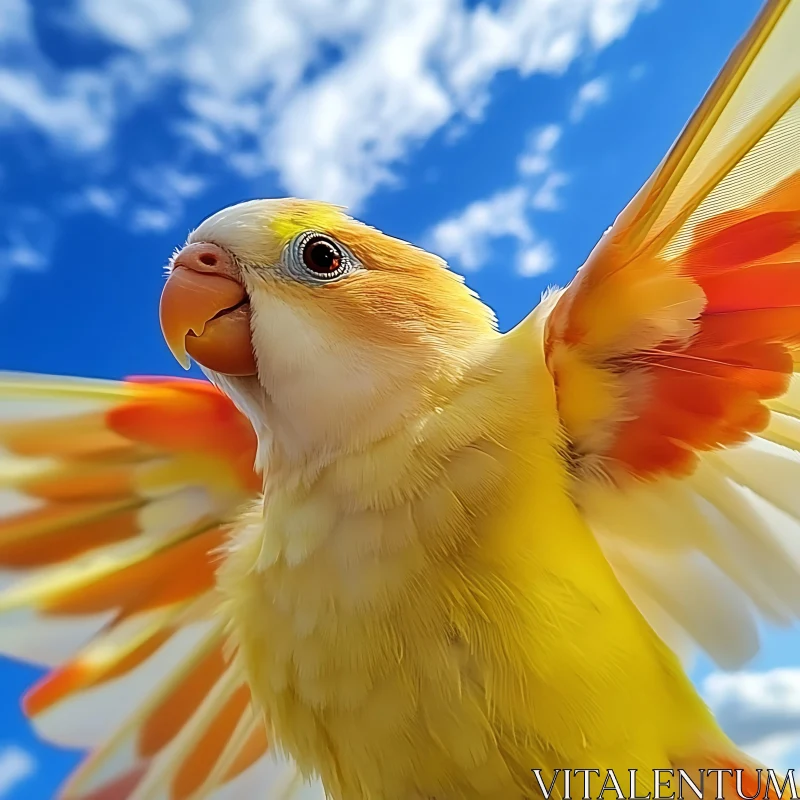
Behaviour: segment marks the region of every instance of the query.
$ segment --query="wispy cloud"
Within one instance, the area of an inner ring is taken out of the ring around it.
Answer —
[[[544,274],[555,265],[555,254],[551,245],[538,237],[531,222],[530,210],[555,210],[560,206],[557,191],[569,181],[566,174],[557,169],[553,160],[555,148],[562,135],[562,128],[554,123],[535,129],[529,134],[525,148],[517,160],[518,184],[471,203],[461,210],[435,225],[427,235],[427,246],[464,271],[478,270],[491,260],[491,246],[497,240],[509,238],[517,243],[516,270],[520,275],[528,277]]]
[[[120,211],[125,198],[125,193],[119,188],[112,189],[94,184],[90,184],[83,187],[77,192],[67,197],[65,201],[65,209],[71,213],[82,212],[92,212],[107,217],[116,217]]]
[[[62,215],[96,212],[142,234],[166,231],[180,222],[186,202],[226,176],[238,176],[251,183],[255,194],[261,178],[277,179],[285,194],[328,200],[349,206],[354,213],[379,186],[397,184],[409,156],[438,131],[466,130],[482,118],[498,73],[560,75],[583,53],[598,51],[625,34],[638,13],[652,5],[652,0],[576,0],[556,5],[549,0],[501,0],[492,6],[459,0],[296,0],[231,0],[225,4],[191,3],[186,0],[77,0],[59,14],[32,0],[5,0],[0,6],[0,133],[6,143],[38,136],[37,153],[56,167],[51,194],[44,198],[51,213],[42,237],[31,235],[32,226],[17,213],[0,219],[0,293],[12,270],[37,270],[46,265]],[[561,129],[553,124],[537,132],[520,158],[519,173],[527,209],[556,211],[567,176],[550,163]],[[39,38],[43,26],[81,43],[100,43],[95,63],[72,68],[53,61]],[[555,252],[542,244],[530,225],[505,234],[519,241],[517,267],[521,274],[537,274],[553,265]],[[157,136],[158,149],[130,147],[131,119],[147,119],[148,135]],[[486,233],[474,256],[455,253],[464,268],[479,268],[485,258]]]
[[[489,248],[494,240],[506,237],[512,238],[524,246],[532,243],[534,235],[527,218],[526,209],[529,199],[527,192],[523,187],[519,186],[471,203],[459,213],[439,223],[430,234],[431,246],[438,253],[454,262],[466,271],[474,271],[483,266],[490,257]]]
[[[198,174],[166,165],[159,165],[137,170],[131,175],[133,186],[138,188],[140,195],[145,201],[131,209],[131,226],[134,231],[163,231],[173,226],[182,214],[185,200],[197,196],[206,188],[206,180]]]
[[[175,225],[183,213],[185,201],[203,192],[207,185],[206,179],[195,173],[167,165],[158,165],[132,170],[127,187],[109,187],[93,184],[89,184],[67,198],[63,207],[70,212],[92,212],[111,218],[125,217],[131,230],[140,233],[166,231]]]
[[[0,749],[0,798],[6,797],[11,791],[35,771],[35,762],[33,758],[28,752],[17,746],[12,745]]]
[[[123,2],[108,0],[80,0],[77,4],[81,17],[91,23],[97,31],[113,42],[139,52],[150,51],[177,36],[188,31],[192,23],[192,15],[188,4],[182,0],[127,0]]]
[[[610,79],[606,76],[599,76],[583,84],[578,91],[570,111],[570,121],[575,122],[582,120],[590,108],[600,106],[607,102],[610,96]]]
[[[733,740],[746,751],[770,767],[778,769],[800,768],[800,669],[783,668],[760,672],[714,673],[703,682],[703,693],[722,726]]]
[[[524,277],[532,277],[544,274],[551,270],[555,264],[556,258],[554,250],[551,244],[546,241],[539,241],[523,249],[518,256],[517,269],[518,273]]]
[[[54,240],[54,223],[50,217],[34,207],[23,207],[1,210],[4,224],[0,229],[0,299],[4,295],[11,273],[16,270],[29,271],[38,271],[44,269],[48,264]]]
[[[531,205],[534,209],[544,211],[558,211],[561,207],[561,203],[559,194],[559,190],[568,184],[569,179],[565,172],[553,171],[546,175],[545,179],[541,185],[533,194],[531,201]]]
[[[559,141],[562,135],[562,127],[553,123],[533,130],[529,135],[526,147],[517,160],[517,170],[522,175],[538,175],[546,173],[551,170],[551,153]]]
[[[60,148],[80,152],[94,151],[108,144],[116,112],[114,98],[115,76],[94,70],[80,69],[62,72],[43,55],[36,41],[32,7],[27,0],[5,0],[0,18],[0,101],[0,129],[27,126],[40,131]]]
[[[506,0],[495,7],[470,8],[458,0],[346,0],[342,2],[237,0],[224,4],[191,4],[182,0],[80,0],[66,30],[112,43],[119,49],[96,69],[56,70],[39,47],[29,1],[8,0],[4,13],[14,46],[7,48],[6,68],[0,72],[0,126],[27,125],[72,151],[110,150],[130,110],[147,105],[165,85],[178,87],[183,114],[165,122],[183,138],[183,143],[215,154],[231,168],[251,174],[274,168],[288,192],[358,206],[378,185],[392,180],[394,165],[439,128],[456,120],[480,118],[495,74],[512,69],[523,75],[562,72],[582,51],[601,49],[622,35],[648,0],[578,0],[564,5],[543,0]]]
[[[498,239],[509,237],[517,241],[516,270],[519,275],[529,277],[545,274],[556,264],[557,256],[552,245],[537,235],[532,219],[534,212],[554,212],[562,209],[561,191],[570,181],[569,175],[557,164],[556,149],[569,125],[551,123],[532,130],[516,162],[518,182],[486,198],[478,199],[440,222],[428,232],[427,241],[431,248],[463,270],[476,270],[491,261],[491,243]],[[584,83],[577,91],[568,114],[568,122],[574,125],[582,121],[589,108],[607,102],[610,96],[610,77],[601,76]],[[598,23],[605,31],[614,30],[613,15]],[[508,205],[513,197],[513,206]]]

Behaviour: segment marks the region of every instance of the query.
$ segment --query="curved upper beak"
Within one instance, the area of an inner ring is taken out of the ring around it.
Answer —
[[[216,245],[205,243],[197,243],[184,247],[173,262],[173,269],[163,289],[160,304],[160,319],[163,336],[172,353],[183,367],[189,369],[189,356],[201,365],[216,372],[239,376],[256,374],[257,370],[251,339],[249,298],[238,276],[238,270],[228,253]]]

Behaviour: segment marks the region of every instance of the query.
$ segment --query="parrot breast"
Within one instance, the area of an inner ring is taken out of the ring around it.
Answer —
[[[313,470],[275,468],[268,474],[264,501],[253,508],[234,538],[219,577],[243,669],[268,720],[272,736],[308,777],[319,776],[334,800],[433,798],[523,798],[531,795],[531,767],[577,765],[588,746],[605,750],[609,739],[626,737],[618,714],[601,714],[616,703],[633,713],[646,696],[657,703],[666,654],[619,586],[569,497],[552,384],[545,381],[543,354],[523,331],[430,409],[391,435]],[[628,657],[642,684],[621,687],[612,664],[603,665],[606,642],[616,641],[618,657]],[[590,721],[567,711],[571,707],[589,710]],[[587,629],[597,631],[597,641],[583,642]],[[591,680],[584,674],[587,661],[593,665]],[[652,643],[638,649],[625,642]]]

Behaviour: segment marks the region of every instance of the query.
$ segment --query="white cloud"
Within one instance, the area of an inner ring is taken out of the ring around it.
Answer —
[[[111,189],[97,185],[91,184],[84,187],[77,193],[69,197],[65,204],[66,210],[73,212],[91,211],[107,217],[114,217],[119,214],[124,198],[123,192],[118,189]]]
[[[169,229],[172,225],[174,221],[173,215],[164,209],[148,207],[141,207],[136,209],[132,212],[131,227],[135,232],[163,232]]]
[[[596,46],[601,47],[606,45],[623,35],[627,31],[631,20],[640,10],[653,8],[658,0],[646,0],[642,3],[637,0],[609,0],[609,2],[600,3],[595,6],[592,13],[591,26],[592,36]]]
[[[548,272],[555,264],[555,254],[552,247],[549,242],[541,241],[525,249],[520,253],[518,263],[518,273],[524,277],[534,277]]]
[[[561,209],[561,202],[557,191],[568,184],[569,180],[567,174],[559,171],[551,171],[546,176],[542,184],[535,191],[531,199],[531,204],[534,209],[545,211],[555,211]]]
[[[517,169],[521,175],[536,175],[548,172],[551,167],[550,153],[561,138],[562,132],[562,127],[553,123],[534,130],[529,136],[527,145],[517,162]]]
[[[573,0],[567,4],[543,0],[505,0],[496,8],[468,8],[462,0],[300,0],[232,0],[223,4],[202,0],[79,0],[72,28],[118,45],[120,50],[97,70],[55,70],[38,47],[27,3],[10,0],[14,10],[3,12],[13,23],[17,45],[0,76],[0,126],[30,125],[65,147],[86,151],[110,148],[129,111],[142,106],[163,86],[176,87],[185,110],[184,118],[164,121],[190,145],[221,158],[231,167],[252,175],[274,167],[287,192],[358,206],[377,186],[394,180],[393,167],[442,126],[481,115],[495,74],[512,69],[524,76],[537,72],[559,74],[582,52],[599,49],[623,35],[648,0]],[[337,53],[332,62],[324,57],[331,48]]]
[[[0,798],[6,797],[16,786],[27,778],[34,772],[35,764],[33,757],[26,751],[13,745],[0,750]]]
[[[160,166],[149,170],[143,170],[139,175],[139,179],[147,184],[153,194],[168,197],[177,196],[187,198],[196,196],[204,190],[206,182],[201,176],[171,167]]]
[[[0,129],[26,125],[39,130],[60,146],[81,151],[94,150],[109,143],[114,112],[114,90],[115,74],[83,69],[61,72],[52,66],[42,54],[36,43],[31,6],[27,0],[5,0],[0,11],[0,80]]]
[[[104,77],[89,71],[75,72],[59,82],[44,81],[40,73],[31,69],[0,69],[0,127],[7,127],[21,121],[39,129],[58,144],[81,150],[95,150],[108,142],[113,111],[110,85]]]
[[[130,228],[135,232],[163,232],[174,226],[183,213],[185,200],[196,196],[207,188],[207,180],[196,173],[165,165],[155,165],[133,170],[130,179],[131,183],[126,189],[90,184],[68,198],[64,205],[65,211],[74,212],[92,211],[110,218],[125,218]]]
[[[101,187],[93,186],[88,186],[85,191],[85,198],[87,206],[106,216],[112,216],[117,213],[119,206],[119,199],[117,195]]]
[[[583,84],[578,91],[570,112],[570,121],[575,122],[580,121],[585,115],[591,107],[595,107],[603,104],[607,102],[610,96],[610,81],[608,77],[601,76],[593,79]]]
[[[170,166],[158,165],[133,171],[132,181],[140,190],[146,201],[130,210],[131,228],[136,232],[165,231],[174,225],[183,213],[184,201],[199,194],[206,188],[207,181],[199,175]]]
[[[45,268],[48,263],[54,240],[54,224],[52,219],[37,209],[29,207],[9,209],[1,214],[4,224],[0,231],[0,298],[5,292],[12,272],[16,270],[29,271],[37,271]]]
[[[390,179],[389,165],[403,157],[414,142],[422,141],[454,115],[456,101],[430,63],[434,53],[440,48],[451,4],[441,1],[384,3],[376,14],[369,35],[355,49],[356,53],[287,102],[266,144],[271,164],[281,172],[283,181],[293,193],[307,197],[320,197],[355,206],[378,185]]]
[[[208,188],[209,167],[222,165],[252,181],[273,169],[287,194],[332,200],[355,210],[377,187],[398,182],[397,167],[435,132],[464,130],[482,115],[495,75],[505,70],[558,75],[583,52],[598,50],[624,34],[635,17],[652,0],[574,0],[568,4],[544,0],[502,0],[495,6],[467,6],[467,0],[257,0],[196,0],[74,0],[71,14],[50,19],[67,36],[94,37],[113,46],[97,67],[66,68],[53,62],[40,46],[34,16],[49,13],[31,0],[4,0],[0,10],[0,133],[34,131],[53,143],[63,158],[79,159],[81,180],[70,177],[63,199],[54,203],[63,214],[89,210],[121,221],[140,232],[166,231],[180,220],[186,200]],[[550,163],[561,129],[553,124],[539,131],[520,158],[519,173],[528,206],[540,210],[556,210],[566,177]],[[44,244],[9,220],[0,243],[0,284],[12,269],[41,269],[52,246],[52,224]],[[176,143],[163,136],[163,163],[144,163],[134,149],[118,150],[132,113],[147,113]],[[529,275],[552,258],[524,254],[539,239],[521,226],[505,234],[520,242],[518,269]],[[479,268],[487,251],[486,236],[476,241],[478,255],[458,254],[464,268]],[[183,168],[202,159],[204,172]],[[177,103],[163,104],[166,91]]]
[[[556,262],[556,254],[550,243],[539,238],[530,219],[531,212],[553,212],[562,209],[560,190],[569,183],[569,175],[557,167],[555,151],[564,134],[564,125],[552,123],[537,128],[530,132],[523,150],[516,160],[518,183],[487,198],[477,200],[434,226],[427,236],[429,246],[456,266],[466,270],[477,270],[490,260],[492,241],[509,236],[517,241],[516,270],[522,277],[538,276],[552,269]],[[602,76],[584,83],[577,92],[569,114],[569,121],[574,124],[580,122],[589,108],[606,102],[610,92],[610,78]],[[618,12],[630,6],[621,0],[617,9],[606,8],[608,14],[596,20],[599,41],[613,34],[619,24]]]
[[[188,6],[183,0],[125,0],[125,2],[109,2],[109,0],[80,0],[79,5],[80,13],[91,22],[97,31],[105,35],[109,40],[136,50],[151,50],[160,45],[166,40],[186,31],[190,27],[192,16]]]
[[[18,40],[24,36],[28,24],[29,10],[26,0],[5,0],[7,1],[0,5],[0,43],[6,43]]]
[[[703,693],[722,726],[733,740],[746,751],[770,767],[778,769],[800,768],[800,668],[781,668],[763,672],[713,673],[703,682]]]
[[[439,223],[429,234],[431,248],[440,255],[455,262],[467,271],[479,269],[490,257],[489,246],[494,240],[509,237],[523,244],[532,243],[534,236],[525,209],[529,199],[526,190],[521,186],[497,193],[488,198],[473,202],[459,213]]]
[[[510,238],[517,243],[516,270],[522,277],[538,276],[550,270],[555,265],[556,255],[551,245],[538,237],[531,222],[530,211],[557,211],[561,206],[558,190],[568,183],[568,176],[557,168],[554,161],[555,149],[562,135],[562,127],[555,123],[533,129],[527,138],[526,145],[517,160],[518,183],[486,198],[477,200],[434,226],[427,235],[427,246],[456,266],[466,271],[476,271],[491,260],[491,246],[497,239]]]

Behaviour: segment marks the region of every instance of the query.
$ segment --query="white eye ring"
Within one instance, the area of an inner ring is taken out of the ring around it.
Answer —
[[[332,237],[318,231],[306,231],[298,236],[290,243],[285,261],[289,272],[295,277],[306,282],[319,283],[328,283],[340,278],[356,269],[358,265],[351,253]]]

